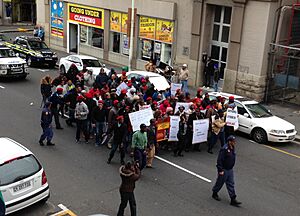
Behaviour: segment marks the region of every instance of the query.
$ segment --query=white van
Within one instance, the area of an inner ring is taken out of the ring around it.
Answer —
[[[46,175],[44,170],[42,166],[33,153],[23,146],[17,142],[9,138],[0,138],[0,190],[2,193],[6,207],[6,215],[19,210],[31,205],[39,201],[46,202],[50,195],[50,193]]]

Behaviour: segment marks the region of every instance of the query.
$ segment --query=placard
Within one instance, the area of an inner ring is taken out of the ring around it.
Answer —
[[[115,12],[111,11],[110,16],[110,30],[113,31],[117,32],[121,32],[121,22],[122,22],[121,18],[122,14],[119,12]]]
[[[168,139],[168,135],[167,133],[170,127],[170,118],[166,118],[163,120],[161,120],[157,123],[156,127],[157,125],[157,142],[164,141],[162,140],[166,140]]]
[[[64,12],[63,14],[64,9],[64,5],[63,1],[59,0],[51,0],[51,22],[50,26],[51,30],[51,35],[54,36],[61,38],[63,38],[63,28],[64,22],[63,23]]]
[[[122,90],[125,89],[127,90],[129,88],[126,83],[122,82],[116,89],[116,94],[119,96],[120,95]]]
[[[206,142],[207,140],[209,125],[209,119],[202,119],[200,120],[194,120],[193,123],[193,135],[192,144],[198,144],[196,143]]]
[[[74,22],[84,25],[90,26],[96,28],[104,29],[104,10],[102,9],[92,7],[88,7],[74,4],[68,4],[68,20]]]
[[[121,27],[122,25],[121,29],[122,33],[127,34],[128,22],[128,14],[122,13],[122,20]]]
[[[165,20],[161,20],[157,19],[156,26],[156,40],[166,43],[172,43],[173,41],[173,40],[174,22],[172,21]]]
[[[175,96],[177,90],[182,88],[182,84],[180,83],[171,83],[171,95]]]
[[[139,37],[143,38],[152,39],[150,40],[155,40],[156,19],[148,17],[145,17],[141,16],[140,18],[139,33]]]
[[[179,109],[180,106],[184,106],[185,107],[184,111],[187,112],[192,104],[194,104],[192,102],[188,103],[184,102],[177,102],[176,104],[174,113],[175,113],[180,110]]]
[[[228,108],[227,110],[226,119],[226,125],[229,126],[234,126],[234,130],[237,130],[239,126],[238,119],[238,114],[237,107],[233,108],[235,109]]]
[[[150,120],[154,118],[153,115],[152,109],[151,108],[147,108],[149,109],[146,109],[130,113],[129,112],[129,117],[132,127],[133,131],[141,130],[140,129],[140,125],[143,124],[144,124],[148,126],[150,125]]]
[[[180,116],[170,116],[170,128],[169,137],[168,141],[178,141],[177,135],[179,130],[179,128]]]

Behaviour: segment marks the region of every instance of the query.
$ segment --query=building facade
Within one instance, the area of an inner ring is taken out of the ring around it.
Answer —
[[[134,51],[133,62],[133,67],[137,69],[143,69],[146,62],[150,59],[159,60],[177,66],[187,62],[190,73],[189,86],[203,86],[204,69],[203,58],[206,54],[211,57],[219,65],[223,86],[223,91],[244,95],[259,100],[263,100],[266,90],[267,80],[269,44],[273,41],[274,29],[277,25],[276,12],[284,5],[288,5],[298,2],[294,0],[167,0],[136,0],[136,10],[133,47]],[[54,48],[72,53],[88,54],[116,64],[128,65],[129,39],[128,35],[131,0],[46,0],[37,2],[37,23],[43,25],[46,30],[46,41]]]

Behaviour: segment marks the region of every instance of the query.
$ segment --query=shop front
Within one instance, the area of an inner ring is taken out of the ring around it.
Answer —
[[[89,7],[80,5],[72,4],[68,4],[68,25],[67,30],[68,34],[67,43],[67,52],[78,53],[82,52],[85,53],[89,53],[89,49],[93,48],[101,51],[103,56],[104,36],[104,10],[99,8]]]
[[[174,21],[158,19],[150,17],[140,16],[139,19],[139,28],[138,51],[138,58],[139,64],[145,64],[144,60],[145,61],[152,60],[157,63],[161,61],[168,64],[172,64],[172,48],[174,28]]]

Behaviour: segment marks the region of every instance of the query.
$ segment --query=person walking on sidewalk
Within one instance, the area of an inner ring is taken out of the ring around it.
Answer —
[[[123,165],[125,164],[124,160],[125,156],[125,150],[124,146],[126,141],[127,127],[125,123],[124,122],[124,118],[123,116],[119,116],[116,118],[117,120],[116,124],[115,122],[114,124],[110,130],[113,130],[114,135],[112,149],[111,149],[107,163],[110,164],[112,159],[113,158],[116,151],[119,147],[120,155],[120,160],[122,165]]]
[[[42,146],[44,146],[44,140],[47,139],[47,144],[48,146],[52,146],[55,145],[55,144],[51,142],[52,138],[53,138],[52,121],[51,103],[52,102],[46,102],[44,107],[42,111],[41,120],[41,126],[43,130],[43,132],[41,136],[40,135],[39,144]]]
[[[117,216],[124,216],[124,211],[127,205],[128,201],[130,206],[131,216],[135,216],[137,215],[136,206],[135,195],[134,197],[135,182],[139,179],[141,174],[138,164],[130,163],[132,162],[127,162],[126,165],[122,165],[119,170],[122,181],[119,191],[120,191],[121,201],[118,211]]]
[[[134,155],[134,160],[137,161],[138,161],[140,170],[141,170],[145,167],[146,163],[146,150],[148,141],[147,138],[147,127],[145,124],[141,124],[140,126],[140,130],[135,132],[133,135],[132,140],[132,150],[131,155]]]
[[[212,196],[215,200],[219,201],[221,200],[218,195],[218,193],[221,189],[225,182],[230,197],[231,199],[230,205],[232,205],[237,207],[242,203],[236,200],[236,195],[234,185],[234,177],[233,168],[235,164],[236,158],[235,148],[236,142],[236,138],[233,136],[229,136],[227,140],[228,143],[221,148],[221,149],[218,156],[217,162],[217,166],[218,176],[215,184],[212,190],[213,192]]]
[[[184,94],[188,92],[188,86],[189,72],[187,68],[187,64],[183,64],[181,69],[180,72],[179,78],[182,85],[182,90],[184,93]]]

